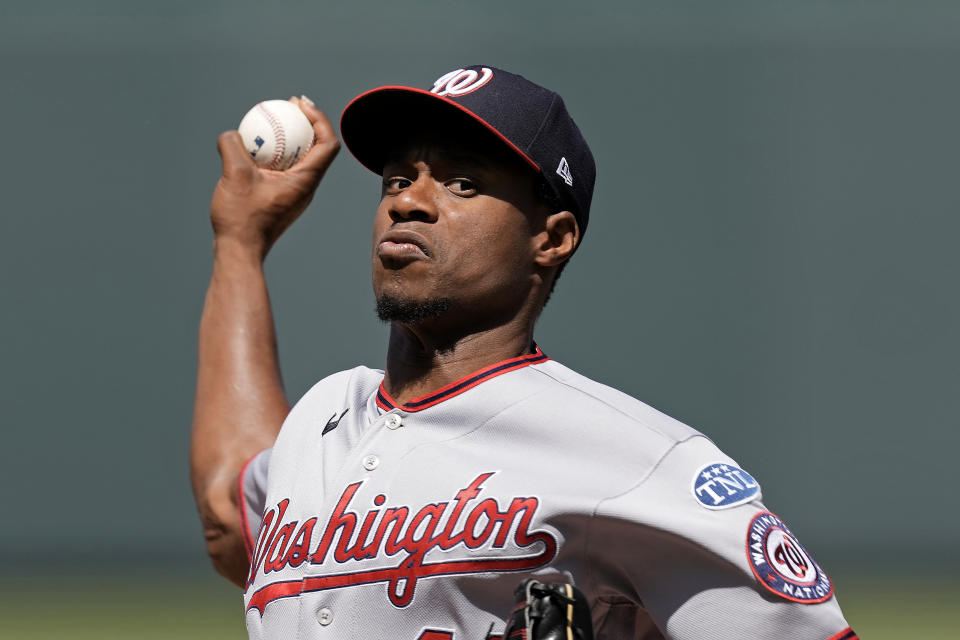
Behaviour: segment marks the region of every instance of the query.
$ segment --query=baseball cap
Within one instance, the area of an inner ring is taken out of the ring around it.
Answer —
[[[487,129],[542,176],[564,209],[570,210],[577,220],[582,238],[587,226],[596,172],[593,156],[586,142],[559,95],[518,75],[488,65],[475,65],[451,71],[441,76],[428,88],[401,86],[383,86],[363,93],[349,103],[342,114],[340,123],[342,139],[349,150],[365,167],[380,175],[397,138],[397,115],[443,112],[464,114]],[[420,122],[431,122],[429,116]]]

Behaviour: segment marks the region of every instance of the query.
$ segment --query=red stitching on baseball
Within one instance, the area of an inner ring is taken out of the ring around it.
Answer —
[[[271,127],[274,137],[275,142],[273,158],[267,168],[275,170],[280,170],[284,156],[286,143],[284,130],[280,122],[272,112],[265,107],[263,103],[258,103],[256,106],[263,114]]]

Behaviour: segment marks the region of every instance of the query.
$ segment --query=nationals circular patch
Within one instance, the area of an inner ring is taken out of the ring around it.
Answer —
[[[776,595],[798,603],[811,604],[825,601],[832,596],[833,586],[828,576],[806,551],[779,517],[768,511],[758,513],[752,520],[748,529],[746,544],[747,557],[754,574],[761,583]]]

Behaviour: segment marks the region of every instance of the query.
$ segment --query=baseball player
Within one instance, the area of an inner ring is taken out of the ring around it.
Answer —
[[[587,597],[597,638],[780,638],[790,640],[849,640],[857,637],[842,616],[831,580],[781,518],[764,506],[758,481],[703,435],[625,394],[588,379],[555,361],[533,339],[534,325],[561,270],[580,244],[587,228],[595,174],[593,155],[558,95],[517,75],[483,65],[448,72],[424,88],[389,86],[364,93],[348,105],[341,118],[341,138],[360,163],[382,176],[382,196],[373,220],[372,279],[379,317],[391,325],[384,371],[358,366],[320,380],[291,410],[283,396],[262,262],[272,244],[306,207],[339,145],[329,121],[306,97],[295,100],[314,125],[317,143],[303,160],[285,173],[256,169],[234,131],[219,137],[224,172],[212,199],[216,257],[200,328],[198,383],[192,450],[192,479],[210,553],[218,570],[243,588],[246,622],[250,638],[474,640],[502,633],[518,582],[574,583]]]

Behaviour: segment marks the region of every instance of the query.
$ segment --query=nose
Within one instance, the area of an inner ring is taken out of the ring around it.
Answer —
[[[421,172],[416,180],[412,182],[391,200],[391,204],[389,212],[391,217],[395,222],[405,220],[416,220],[428,222],[433,222],[437,220],[438,210],[436,184],[430,174]]]

